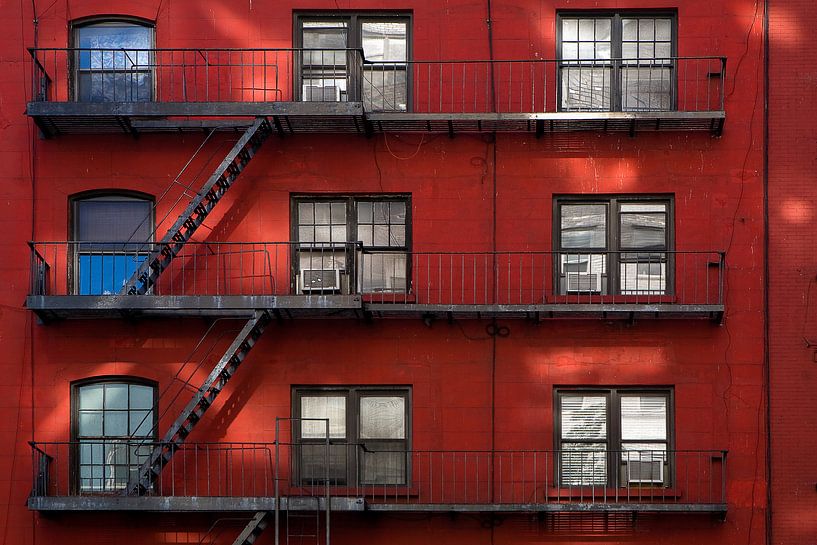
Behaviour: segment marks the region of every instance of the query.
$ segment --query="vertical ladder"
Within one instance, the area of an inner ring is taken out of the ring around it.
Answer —
[[[320,497],[302,497],[294,498],[290,496],[288,499],[285,517],[286,531],[286,545],[321,545],[321,518]]]
[[[150,252],[121,290],[121,294],[139,295],[147,293],[200,226],[242,172],[272,131],[269,121],[264,117],[258,117],[235,144],[161,240]]]
[[[171,426],[159,445],[154,449],[140,468],[136,482],[131,483],[128,488],[129,494],[139,494],[149,490],[156,481],[164,468],[227,384],[258,340],[271,318],[267,311],[256,311],[244,326],[181,413]]]

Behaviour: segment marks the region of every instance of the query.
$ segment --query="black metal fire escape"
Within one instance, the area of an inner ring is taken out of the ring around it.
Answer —
[[[168,268],[172,261],[201,225],[243,171],[272,131],[269,121],[264,117],[258,117],[235,144],[165,235],[151,250],[148,256],[125,284],[120,294],[141,295],[147,293],[154,286],[162,272]]]

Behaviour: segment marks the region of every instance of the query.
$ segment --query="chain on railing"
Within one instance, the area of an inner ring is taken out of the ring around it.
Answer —
[[[726,504],[726,450],[665,450],[643,449],[611,450],[405,450],[332,440],[328,445],[324,440],[310,443],[188,443],[181,445],[151,488],[141,493],[148,496],[197,497],[361,497],[372,503],[420,505],[535,505],[553,503],[611,504],[630,503]],[[34,475],[32,496],[75,496],[128,493],[128,484],[157,443],[123,439],[31,443]]]

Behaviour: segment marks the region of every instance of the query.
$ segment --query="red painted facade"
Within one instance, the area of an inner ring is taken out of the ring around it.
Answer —
[[[705,320],[614,320],[561,318],[539,322],[498,318],[508,336],[488,335],[489,320],[349,319],[275,321],[195,432],[194,441],[273,441],[275,417],[290,415],[294,385],[410,385],[412,448],[432,450],[554,449],[554,391],[558,386],[670,388],[673,394],[671,425],[676,450],[728,450],[727,519],[691,514],[649,514],[617,527],[590,517],[538,518],[534,515],[333,514],[332,539],[334,543],[374,542],[514,543],[567,541],[757,544],[766,542],[766,400],[764,392],[763,21],[757,4],[749,0],[662,2],[500,0],[492,3],[493,52],[496,59],[555,58],[558,10],[677,9],[678,55],[726,55],[726,124],[720,138],[704,132],[646,132],[631,136],[592,131],[551,134],[457,134],[297,135],[269,140],[194,239],[212,241],[291,240],[291,195],[410,194],[413,251],[552,251],[554,195],[660,195],[672,198],[675,249],[726,251],[725,314],[722,326]],[[90,513],[40,514],[24,506],[31,487],[31,452],[26,442],[70,440],[70,384],[97,375],[129,375],[155,380],[161,390],[179,390],[174,376],[211,323],[201,318],[70,320],[41,324],[22,304],[29,289],[29,241],[69,240],[69,197],[94,189],[128,189],[159,196],[203,140],[201,133],[67,136],[44,140],[23,112],[29,97],[30,62],[25,46],[66,47],[71,21],[112,12],[109,2],[36,3],[36,27],[31,5],[5,5],[0,44],[0,158],[0,247],[6,257],[1,268],[2,378],[0,385],[0,525],[5,543],[199,543],[220,514]],[[806,408],[812,351],[803,349],[789,322],[810,324],[804,295],[812,279],[803,258],[813,197],[808,192],[807,124],[797,123],[802,107],[773,88],[770,163],[771,260],[800,266],[771,269],[772,382],[773,454],[780,490],[801,490],[807,453],[814,446],[796,432],[810,418],[778,403],[797,394]],[[412,13],[412,59],[484,59],[489,55],[485,5],[426,1],[409,4],[251,2],[211,0],[197,3],[129,2],[118,14],[155,21],[157,47],[292,47],[293,13],[302,10],[390,10]],[[812,532],[794,494],[775,493],[776,543],[803,543]],[[799,56],[774,40],[789,18],[772,19],[772,54]],[[184,393],[172,406],[160,400],[163,431],[186,402]],[[772,65],[771,74],[790,81],[797,65]],[[223,152],[228,137],[216,134],[204,154]],[[775,132],[794,126],[805,130],[793,143]],[[228,544],[241,526],[232,526],[221,539]],[[161,203],[155,217],[179,212]],[[233,322],[217,325],[220,331],[241,326]],[[273,543],[269,531],[258,542]]]
[[[817,532],[817,516],[814,509],[817,467],[811,454],[817,446],[817,439],[809,430],[814,428],[816,409],[813,390],[817,383],[812,342],[814,325],[812,306],[815,261],[812,251],[814,244],[809,227],[813,221],[816,194],[812,182],[812,144],[815,130],[812,124],[799,122],[814,117],[814,107],[810,100],[813,87],[809,81],[814,72],[810,65],[813,53],[807,42],[805,28],[816,18],[810,2],[789,2],[784,5],[771,4],[769,11],[769,110],[768,143],[769,269],[769,348],[771,431],[770,443],[773,517],[771,543],[809,543]]]

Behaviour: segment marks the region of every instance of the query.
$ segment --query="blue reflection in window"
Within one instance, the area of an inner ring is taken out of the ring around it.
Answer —
[[[83,253],[78,256],[78,270],[77,294],[82,295],[117,295],[147,256],[143,254],[114,255],[110,254],[91,254]]]
[[[77,99],[84,102],[131,102],[152,100],[153,76],[152,27],[121,22],[108,22],[84,26],[77,29],[76,75]]]

